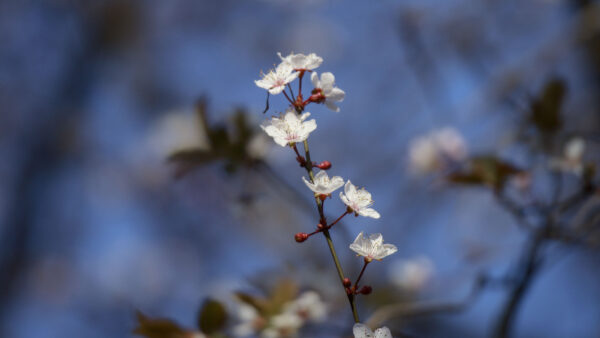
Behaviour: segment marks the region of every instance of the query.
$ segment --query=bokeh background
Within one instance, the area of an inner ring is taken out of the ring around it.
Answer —
[[[487,189],[448,185],[433,177],[417,177],[408,169],[409,140],[432,129],[451,125],[464,135],[470,153],[495,153],[527,166],[533,160],[513,145],[527,121],[527,104],[550,79],[562,78],[568,89],[563,108],[563,135],[576,134],[586,137],[588,159],[597,161],[600,99],[600,8],[597,2],[582,0],[343,1],[339,0],[91,1],[0,1],[0,337],[129,337],[136,324],[135,310],[193,327],[200,304],[207,295],[221,300],[234,312],[233,290],[257,291],[255,285],[286,277],[320,293],[332,307],[329,324],[304,336],[323,337],[349,335],[351,319],[324,241],[318,237],[299,245],[293,241],[293,233],[312,230],[317,216],[292,153],[266,139],[253,140],[252,154],[269,165],[257,168],[219,158],[182,165],[165,160],[174,148],[188,146],[211,149],[204,127],[226,126],[229,136],[236,112],[242,112],[253,129],[264,119],[265,93],[252,82],[279,61],[276,52],[315,52],[325,59],[319,71],[331,71],[347,96],[338,114],[318,105],[310,108],[319,127],[310,137],[313,158],[332,161],[333,172],[372,192],[381,219],[350,218],[332,234],[345,268],[353,277],[362,265],[347,247],[359,231],[380,232],[400,249],[394,256],[369,267],[366,278],[375,290],[370,299],[358,301],[363,318],[388,299],[462,302],[480,270],[499,275],[513,267],[527,237]],[[594,337],[600,335],[600,258],[597,250],[555,245],[548,247],[550,264],[533,283],[519,311],[514,334],[521,337]],[[409,336],[478,337],[489,335],[508,292],[491,287],[459,311],[402,320],[400,332]],[[427,256],[433,271],[427,286],[409,295],[393,284],[401,260]],[[336,217],[344,208],[336,197],[327,204],[329,217]],[[286,107],[282,95],[271,97],[271,114]],[[205,103],[206,122],[194,120],[199,100]],[[551,182],[542,179],[536,188],[543,197]]]

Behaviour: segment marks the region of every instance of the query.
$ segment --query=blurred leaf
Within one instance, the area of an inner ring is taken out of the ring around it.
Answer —
[[[204,164],[209,162],[215,159],[217,157],[210,151],[203,150],[197,149],[188,149],[186,150],[180,150],[173,153],[168,157],[168,161],[173,162],[182,162],[198,164]]]
[[[450,182],[462,184],[487,185],[496,191],[500,191],[509,177],[523,171],[493,156],[481,156],[470,158],[468,171],[453,173],[447,176],[447,178]]]
[[[234,174],[241,166],[250,166],[257,162],[248,153],[248,145],[257,131],[250,124],[247,119],[247,112],[242,109],[235,110],[230,125],[225,125],[221,124],[210,126],[207,115],[207,102],[206,98],[200,98],[196,105],[196,110],[200,122],[198,127],[203,129],[203,134],[207,135],[210,147],[210,151],[195,149],[190,149],[177,152],[169,156],[169,161],[177,165],[175,176],[182,177],[197,167],[217,161],[224,161],[223,170],[229,174]]]
[[[288,279],[284,279],[277,283],[273,289],[270,297],[268,301],[268,306],[267,311],[269,315],[276,314],[280,312],[285,304],[295,299],[298,294],[298,286],[293,281]]]
[[[207,299],[204,303],[199,314],[198,321],[198,326],[201,331],[209,335],[221,330],[224,328],[227,318],[227,314],[224,306],[219,302],[211,299]]]
[[[560,114],[566,91],[566,85],[562,79],[553,79],[546,84],[540,96],[531,102],[531,120],[538,129],[543,132],[554,132],[560,129],[562,125],[562,120]]]
[[[241,292],[240,293],[239,291],[234,293],[235,297],[240,301],[254,308],[262,315],[264,315],[266,306],[266,300]]]
[[[136,314],[138,322],[138,326],[134,329],[133,333],[150,338],[184,338],[186,335],[186,331],[179,327],[179,325],[172,321],[167,319],[157,318],[159,319],[153,319],[149,318],[142,313],[138,311]]]

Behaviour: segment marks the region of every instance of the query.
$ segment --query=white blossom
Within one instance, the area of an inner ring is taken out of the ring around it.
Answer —
[[[431,173],[443,169],[453,163],[459,163],[465,160],[468,156],[467,147],[463,137],[456,129],[449,127],[445,127],[430,132],[416,138],[410,143],[409,150],[409,159],[411,167],[415,172],[422,173]]]
[[[583,162],[583,158],[585,150],[585,142],[581,137],[576,137],[569,140],[565,145],[563,149],[563,158],[555,158],[550,161],[550,165],[553,169],[567,172],[571,172],[576,175],[582,175],[584,167]]]
[[[330,109],[336,112],[339,112],[339,107],[333,102],[339,102],[343,101],[345,96],[345,92],[337,87],[335,87],[335,78],[333,74],[329,72],[322,73],[320,79],[317,73],[313,72],[311,75],[311,80],[315,89],[323,95],[324,99],[324,104]]]
[[[374,333],[370,328],[365,325],[361,323],[356,323],[353,327],[354,338],[393,338],[390,331],[387,327],[383,327],[376,329]]]
[[[296,70],[311,70],[316,68],[320,66],[323,61],[323,59],[315,54],[316,53],[311,53],[307,55],[301,54],[294,54],[292,53],[285,57],[282,56],[281,53],[277,53],[281,60],[286,63],[292,66]]]
[[[264,324],[264,320],[259,314],[255,308],[249,305],[243,303],[238,305],[237,312],[237,316],[240,321],[240,323],[233,327],[233,332],[234,336],[239,337],[245,337],[253,335],[262,328]]]
[[[317,195],[330,195],[334,191],[344,185],[344,181],[342,177],[338,176],[329,177],[326,171],[322,170],[314,176],[314,183],[312,183],[304,177],[302,178],[307,187],[311,190]]]
[[[348,180],[344,188],[344,192],[340,192],[340,199],[357,215],[375,218],[376,219],[380,218],[380,214],[376,211],[370,207],[374,202],[371,197],[371,194],[363,188],[357,190],[355,186]]]
[[[284,116],[274,117],[266,121],[261,127],[268,135],[272,137],[277,144],[284,147],[292,143],[301,142],[307,139],[310,133],[315,130],[317,126],[314,119],[308,121],[304,121],[311,115],[307,112],[299,116],[291,109],[288,109]]]
[[[409,159],[412,169],[417,172],[424,173],[429,173],[438,169],[441,165],[438,150],[435,142],[429,136],[420,136],[412,141],[409,148]]]
[[[393,263],[390,271],[390,275],[392,283],[405,290],[411,292],[415,292],[421,290],[431,279],[434,273],[434,266],[429,258],[421,256],[412,259],[404,260],[400,260]]]
[[[261,336],[267,338],[269,337],[294,336],[297,331],[303,326],[304,320],[297,313],[289,311],[285,311],[272,317],[270,321],[270,327],[262,332]]]
[[[293,66],[286,62],[282,62],[277,66],[275,70],[270,70],[267,74],[263,74],[263,78],[259,80],[255,80],[255,83],[258,87],[263,88],[268,90],[270,94],[279,94],[284,90],[286,85],[294,80],[298,77],[299,73],[294,70]]]
[[[369,260],[380,260],[387,256],[391,255],[397,251],[397,247],[392,244],[383,244],[383,238],[380,233],[372,234],[367,237],[366,238],[361,231],[354,241],[350,246],[350,249]]]
[[[294,313],[301,317],[303,319],[309,321],[318,322],[322,322],[326,318],[327,310],[327,305],[321,299],[318,293],[312,291],[308,291],[303,293],[295,300],[287,305],[286,306],[284,311]]]

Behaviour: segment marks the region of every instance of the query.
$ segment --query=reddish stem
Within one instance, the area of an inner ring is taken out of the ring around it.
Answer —
[[[366,268],[369,263],[369,261],[365,259],[364,262],[364,264],[360,273],[358,277],[357,278],[356,283],[355,281],[354,285],[352,289],[354,293],[355,292],[357,291],[360,280],[361,279]]]

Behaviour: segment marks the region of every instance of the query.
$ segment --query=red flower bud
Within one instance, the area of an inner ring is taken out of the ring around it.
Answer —
[[[350,279],[346,277],[346,278],[343,279],[343,285],[347,288],[349,288],[351,285],[352,284]]]
[[[326,170],[330,169],[332,165],[330,161],[323,161],[315,166],[322,170]]]
[[[361,294],[367,295],[371,293],[372,291],[372,287],[367,285],[366,285],[362,287],[359,292]]]
[[[300,243],[305,241],[310,236],[306,233],[296,233],[294,237],[296,241],[296,242]]]

